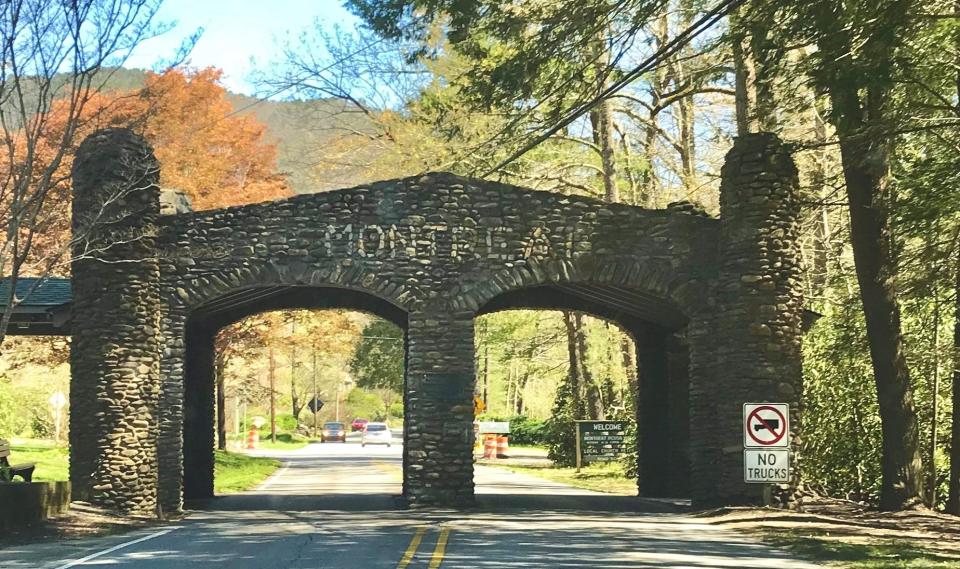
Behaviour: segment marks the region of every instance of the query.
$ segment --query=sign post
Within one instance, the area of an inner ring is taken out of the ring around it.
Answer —
[[[576,425],[576,439],[577,473],[583,465],[593,462],[611,462],[617,460],[623,452],[626,438],[626,431],[628,423],[624,421],[597,421],[577,420]]]
[[[749,483],[760,483],[765,484],[789,482],[789,403],[744,403],[743,408],[744,442],[744,482]]]
[[[575,429],[576,433],[575,439],[576,441],[575,445],[576,457],[576,473],[580,473],[582,462],[581,439],[581,431],[579,427],[579,422],[578,422]]]

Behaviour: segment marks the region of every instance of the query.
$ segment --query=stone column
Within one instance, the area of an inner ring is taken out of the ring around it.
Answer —
[[[184,383],[186,343],[186,317],[181,311],[173,308],[169,298],[161,307],[162,319],[161,323],[162,353],[160,365],[161,379],[159,402],[158,465],[159,475],[158,486],[159,502],[163,512],[168,513],[181,512],[183,504],[184,462],[183,456],[184,438],[184,409],[185,387]],[[177,274],[161,256],[161,275]],[[161,304],[166,300],[161,295]]]
[[[474,497],[473,463],[474,328],[473,313],[438,312],[411,312],[407,332],[407,368],[405,398],[404,495],[411,505],[434,505],[463,506],[472,504]]]
[[[635,333],[637,355],[638,381],[637,397],[638,481],[639,495],[650,497],[664,497],[669,495],[670,478],[671,426],[669,387],[670,382],[666,341],[666,333],[655,326],[646,325]]]
[[[755,134],[739,137],[726,158],[721,180],[721,265],[716,287],[717,309],[708,326],[709,336],[697,335],[698,346],[709,340],[715,346],[707,366],[712,369],[709,377],[699,376],[698,396],[709,395],[712,404],[695,406],[690,424],[696,435],[693,451],[695,481],[692,496],[697,505],[728,504],[754,504],[764,502],[764,485],[743,483],[742,405],[746,402],[784,402],[790,404],[794,449],[799,441],[799,405],[802,387],[801,350],[802,291],[800,278],[798,181],[796,168],[786,147],[773,134]],[[772,493],[782,499],[791,495],[796,480]]]
[[[216,331],[198,323],[187,323],[185,341],[183,407],[183,499],[200,499],[214,497],[214,487],[215,417],[216,413],[214,368]]]
[[[688,459],[689,414],[688,410],[689,388],[688,384],[686,348],[670,330],[646,322],[633,327],[637,355],[638,483],[639,495],[649,497],[685,497],[688,493],[689,464]]]
[[[110,129],[96,132],[80,144],[73,166],[73,218],[71,391],[70,435],[71,453],[70,475],[74,496],[114,510],[133,515],[155,515],[157,506],[157,403],[159,384],[159,271],[155,252],[157,217],[159,213],[159,165],[146,141],[126,129]]]

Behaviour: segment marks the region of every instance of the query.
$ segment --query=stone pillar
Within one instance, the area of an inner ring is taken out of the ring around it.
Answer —
[[[410,314],[407,332],[407,368],[405,398],[404,495],[411,505],[431,505],[464,506],[472,504],[474,497],[473,464],[474,326],[472,313],[438,312],[434,313],[414,312]]]
[[[159,272],[155,252],[157,227],[159,165],[146,141],[126,129],[109,129],[94,133],[79,146],[73,166],[73,217],[71,391],[70,435],[71,453],[70,475],[74,496],[114,510],[133,515],[155,515],[157,506],[157,407],[159,384]]]
[[[638,485],[639,495],[647,497],[684,497],[688,495],[689,464],[688,459],[689,418],[688,406],[689,391],[686,348],[672,331],[645,322],[633,328],[637,355]]]
[[[186,331],[184,366],[183,417],[183,499],[200,499],[214,497],[215,406],[215,389],[214,368],[216,331],[195,323],[188,323]]]
[[[184,402],[185,394],[184,383],[186,343],[186,317],[179,310],[172,310],[169,299],[166,304],[161,304],[161,323],[162,355],[160,364],[161,380],[159,402],[158,465],[159,475],[158,486],[159,502],[164,513],[175,513],[182,511],[183,501],[184,471],[183,447],[184,443]],[[161,275],[177,274],[165,261],[161,257]],[[160,303],[164,302],[163,295]]]
[[[764,485],[743,483],[742,405],[746,402],[789,402],[794,449],[799,441],[799,405],[802,387],[801,350],[802,291],[800,278],[798,181],[796,168],[786,147],[773,134],[755,134],[739,137],[727,156],[722,171],[720,203],[721,211],[720,271],[716,285],[717,310],[707,326],[698,328],[697,345],[702,347],[705,340],[715,345],[711,355],[697,363],[712,371],[693,378],[700,383],[693,390],[692,401],[701,398],[692,410],[694,476],[693,499],[697,505],[732,504],[755,504],[764,502]],[[796,480],[771,494],[790,497]],[[701,399],[708,395],[709,405]]]
[[[666,340],[666,332],[653,325],[646,325],[635,334],[637,355],[638,381],[637,395],[638,487],[640,496],[655,497],[665,497],[670,495],[671,415],[670,411],[669,388],[670,381]]]

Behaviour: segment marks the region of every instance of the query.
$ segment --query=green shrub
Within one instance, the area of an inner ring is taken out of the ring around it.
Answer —
[[[293,443],[304,442],[308,440],[304,437],[295,433],[289,432],[282,433],[278,433],[276,436],[278,442]]]
[[[0,380],[0,437],[20,436],[42,438],[52,438],[54,427],[49,405],[47,401],[49,394],[38,388],[14,387],[8,382]]]
[[[396,402],[389,406],[387,412],[390,417],[395,418],[402,419],[404,416],[404,406],[402,402]]]
[[[548,442],[546,421],[542,420],[532,419],[522,415],[509,418],[510,426],[510,442],[513,444],[535,446],[546,446]]]
[[[298,426],[298,421],[292,414],[284,413],[276,416],[277,429],[280,431],[286,431],[291,432],[296,430]]]

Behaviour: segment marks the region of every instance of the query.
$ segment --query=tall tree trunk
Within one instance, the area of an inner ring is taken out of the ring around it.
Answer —
[[[276,443],[276,398],[275,379],[276,365],[273,347],[268,347],[268,375],[270,391],[270,419],[271,441]]]
[[[574,313],[570,311],[563,311],[563,315],[567,341],[568,363],[568,376],[572,400],[571,406],[575,420],[584,419],[586,414],[582,396],[581,367],[579,363],[577,340],[577,327],[574,320]]]
[[[940,374],[940,341],[941,309],[939,287],[935,287],[934,292],[934,329],[932,342],[933,364],[933,374],[931,390],[931,419],[930,444],[928,465],[929,471],[928,479],[930,500],[929,504],[931,508],[936,508],[937,500],[937,482],[936,453],[938,442],[938,429]]]
[[[748,32],[740,14],[746,11],[745,7],[741,6],[731,14],[730,25],[732,32],[731,43],[735,75],[735,108],[737,132],[738,136],[759,131],[759,127],[756,120],[757,97],[756,86],[756,67],[747,36]]]
[[[817,41],[821,59],[830,62],[822,67],[821,79],[831,99],[831,116],[838,135],[850,217],[851,244],[865,318],[882,428],[882,451],[880,509],[894,511],[922,504],[923,478],[918,424],[904,348],[896,285],[897,267],[893,252],[890,219],[889,165],[892,141],[881,133],[892,94],[891,59],[896,33],[878,36],[871,51],[860,64],[872,64],[869,73],[859,73],[849,67],[854,41],[839,4],[823,0],[812,3],[811,16],[819,34]],[[883,18],[895,21],[906,2],[888,2],[883,7]]]
[[[482,399],[485,409],[487,409],[489,404],[488,401],[489,369],[489,347],[485,345],[484,350],[483,377],[483,386]]]
[[[227,450],[226,414],[225,375],[226,361],[222,354],[217,354],[215,361],[215,371],[217,403],[217,449],[222,450]]]
[[[862,138],[850,138],[848,133],[841,133],[841,153],[849,203],[853,254],[865,317],[882,424],[882,481],[880,507],[885,510],[896,510],[915,506],[920,502],[922,494],[922,470],[920,454],[918,425],[904,348],[895,282],[896,268],[892,253],[888,205],[882,201],[887,194],[887,175],[886,150]],[[877,168],[877,160],[882,160],[884,166]]]
[[[612,102],[608,99],[604,99],[598,106],[597,112],[598,116],[598,135],[600,143],[604,187],[605,193],[605,200],[612,203],[620,202],[619,190],[616,181],[616,171],[614,159],[614,136]]]
[[[621,339],[620,346],[622,362],[625,371],[628,387],[627,394],[621,396],[632,401],[628,404],[625,401],[624,409],[632,409],[635,402],[631,400],[636,392],[636,385],[638,379],[636,357],[636,349],[634,344],[625,334]]]
[[[829,268],[829,256],[831,236],[831,230],[829,220],[829,207],[824,203],[819,205],[819,210],[815,220],[813,261],[809,269],[812,274],[810,282],[810,293],[806,298],[822,300],[827,287]],[[811,168],[811,196],[815,196],[817,200],[826,201],[832,191],[827,184],[826,164],[827,156],[826,148],[827,136],[826,126],[819,103],[823,98],[816,95],[813,106],[815,141],[823,145],[812,153],[813,160]]]
[[[599,390],[599,387],[593,377],[588,365],[587,354],[587,346],[582,317],[582,313],[576,311],[574,317],[576,336],[576,350],[578,353],[578,361],[580,369],[580,377],[582,380],[582,388],[586,397],[587,410],[589,414],[589,418],[593,420],[599,420],[603,419],[605,415]]]
[[[520,416],[524,414],[525,408],[524,391],[530,375],[529,369],[526,369],[522,375],[518,375],[514,410],[516,415]]]
[[[695,107],[692,94],[688,94],[677,102],[678,110],[678,141],[680,148],[681,176],[685,192],[690,195],[697,189],[696,172],[696,144],[695,121]],[[675,88],[679,90],[683,89],[692,90],[693,80],[690,73],[689,64],[693,57],[693,48],[687,43],[681,50],[678,56],[673,60]],[[692,24],[695,13],[692,0],[680,0],[679,5],[679,23],[680,29],[687,29]]]
[[[666,66],[659,66],[653,71],[650,81],[649,93],[651,98],[647,123],[644,130],[643,157],[646,162],[640,183],[641,193],[638,205],[642,207],[654,207],[659,193],[659,182],[654,165],[656,158],[656,145],[659,127],[659,114],[661,107],[663,95],[667,90],[667,71]],[[669,40],[669,5],[665,4],[663,9],[659,15],[653,30],[654,49],[659,50],[663,48]]]
[[[290,369],[291,395],[291,414],[297,419],[303,407],[300,403],[301,395],[297,390],[296,377],[296,349],[292,347],[290,355],[291,360]]]
[[[956,246],[955,256],[955,285],[954,289],[955,299],[955,318],[953,349],[952,410],[950,459],[950,470],[948,486],[948,498],[946,511],[954,515],[960,516],[960,246]],[[957,4],[957,12],[960,13],[960,0]],[[960,79],[958,79],[958,91],[960,91]]]
[[[772,75],[776,73],[773,60],[774,50],[768,48],[768,37],[771,31],[772,21],[769,10],[761,3],[754,1],[745,2],[731,16],[731,44],[734,63],[735,81],[736,122],[738,135],[761,131],[774,132],[777,128],[776,103],[772,87]]]
[[[591,110],[591,124],[593,132],[593,139],[600,152],[605,200],[612,203],[620,202],[619,191],[616,182],[616,171],[614,159],[615,146],[613,116],[613,104],[610,99],[603,99]],[[602,26],[593,44],[593,57],[597,83],[597,93],[602,92],[607,86],[607,70],[610,64],[610,54],[607,45],[607,36],[609,32],[607,26]]]
[[[960,516],[960,243],[955,243],[955,284],[954,288],[955,302],[955,319],[953,348],[952,409],[950,458],[950,471],[948,485],[948,498],[946,511],[954,515]],[[956,89],[960,97],[960,28],[957,28],[955,38],[957,71],[956,76]],[[960,17],[960,0],[955,0],[954,9],[954,15]]]

